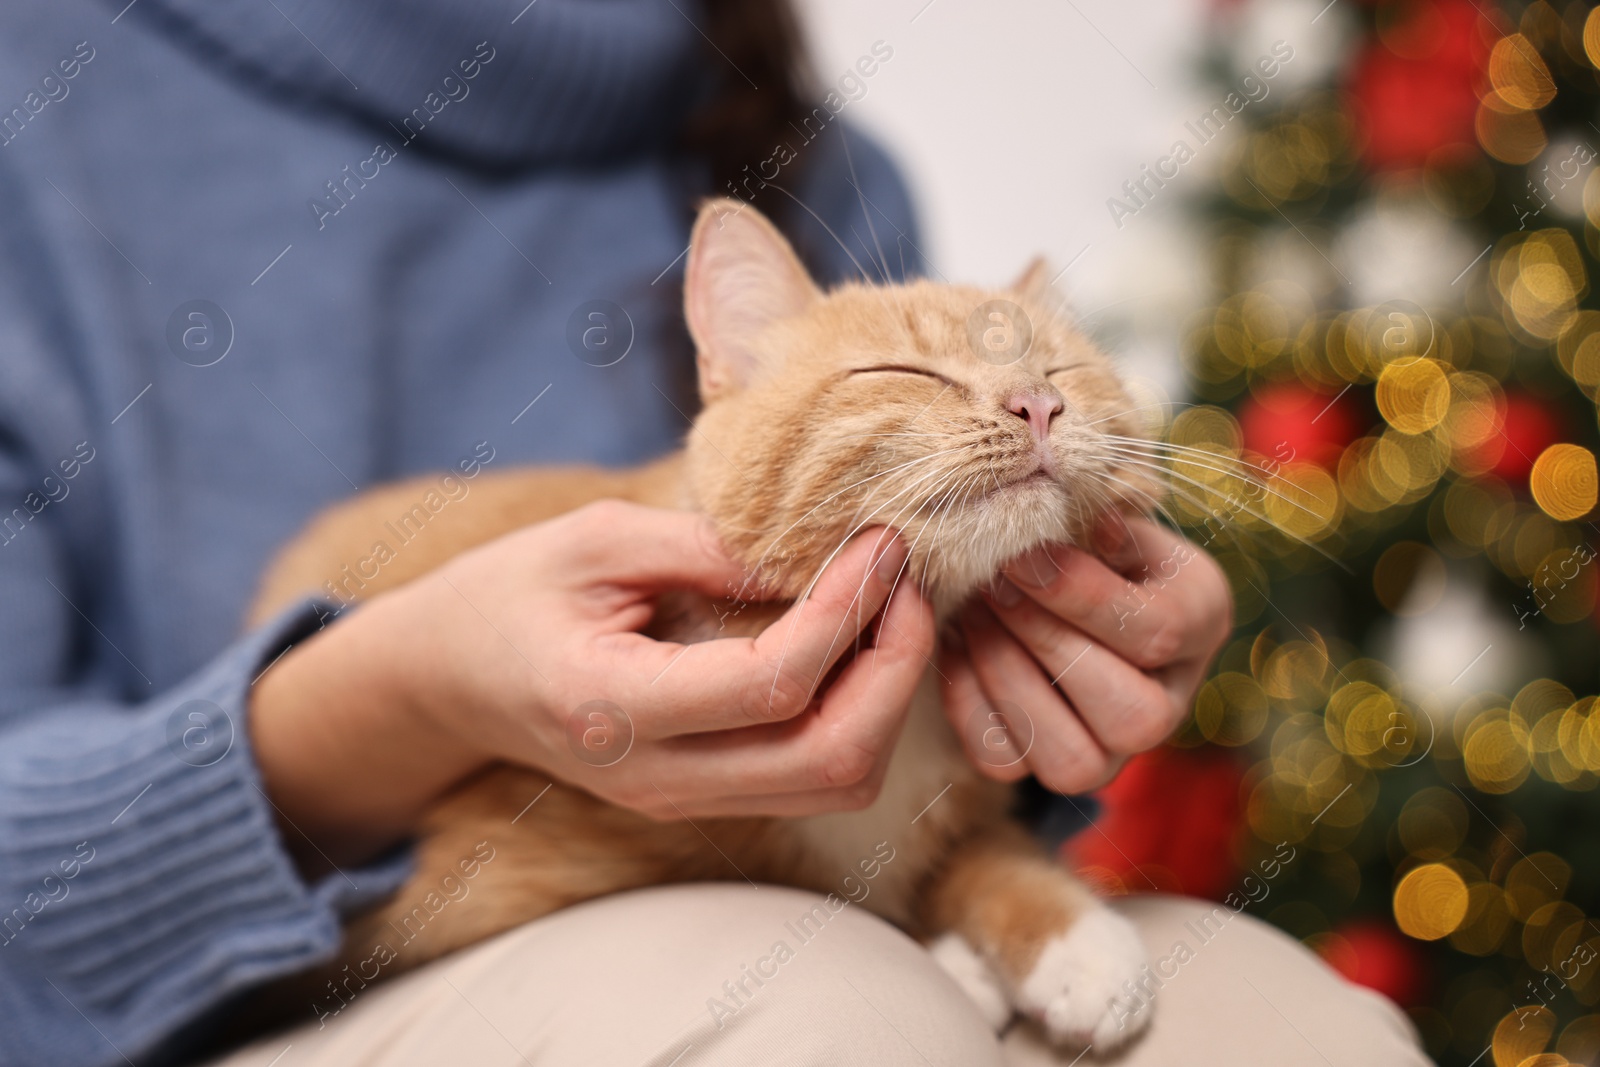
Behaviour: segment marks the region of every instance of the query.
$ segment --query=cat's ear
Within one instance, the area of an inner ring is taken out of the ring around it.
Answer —
[[[775,322],[800,314],[821,295],[787,241],[767,219],[747,204],[729,199],[715,199],[703,205],[692,232],[685,284],[685,313],[696,346],[701,394],[706,403],[739,390],[750,382],[762,361],[761,336]]]
[[[1050,265],[1043,256],[1035,256],[1023,271],[1008,287],[1009,291],[1044,303],[1053,303],[1058,299],[1052,290]]]

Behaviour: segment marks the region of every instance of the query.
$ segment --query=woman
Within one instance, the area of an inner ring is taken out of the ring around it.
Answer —
[[[488,559],[475,587],[497,596],[491,612],[394,595],[383,611],[314,604],[230,641],[266,557],[322,505],[400,474],[451,469],[466,493],[477,471],[528,462],[632,463],[669,448],[685,430],[690,365],[676,304],[692,203],[714,190],[762,197],[825,279],[845,277],[848,255],[826,235],[866,221],[890,240],[887,273],[918,269],[917,237],[902,184],[885,157],[834,117],[794,129],[808,105],[787,14],[778,2],[355,0],[324,6],[244,0],[62,0],[1,13],[0,65],[17,91],[0,120],[0,184],[10,211],[0,235],[0,493],[8,506],[0,526],[0,702],[0,1063],[145,1064],[216,1054],[218,1031],[252,989],[329,957],[343,916],[394,889],[406,869],[405,837],[430,799],[520,738],[515,757],[558,774],[561,700],[533,695],[517,647],[540,647],[585,664],[583,635],[568,624],[606,580],[667,589],[722,561],[693,520],[641,510],[585,572],[571,524],[541,527],[538,554]],[[802,897],[785,890],[691,888],[643,892],[570,910],[390,985],[237,1062],[631,1062],[1051,1062],[1022,1030],[1000,1045],[921,950],[879,922],[855,914],[732,1026],[711,1026],[702,1006]],[[1005,595],[1041,610],[971,618],[966,651],[942,650],[956,717],[986,697],[1024,701],[1040,733],[1027,769],[1061,792],[1086,790],[1174,728],[1227,629],[1228,597],[1213,567],[1189,567],[1127,631],[1096,612],[1119,574],[1080,554],[1059,571],[1020,573]],[[1397,1063],[1418,1055],[1386,1010],[1335,980],[1295,946],[1243,921],[1160,994],[1157,1028],[1129,1063],[1181,1045],[1192,1063],[1244,1047],[1310,1063],[1310,1051]],[[795,765],[754,796],[730,796],[683,757],[658,755],[619,767],[617,802],[652,809],[645,769],[670,777],[681,814],[825,811],[871,799],[852,784],[821,785]],[[1049,649],[1071,630],[1104,644],[1133,701],[1050,690]],[[890,737],[909,696],[907,672],[887,672],[859,707],[864,737]],[[1199,905],[1145,900],[1127,908],[1157,951]],[[647,714],[681,714],[700,698],[729,699],[751,680],[735,666],[696,693],[668,688]],[[1152,526],[1112,555],[1130,573],[1171,541]],[[760,174],[808,212],[747,177],[783,139],[797,157]],[[613,350],[584,343],[598,320]],[[1266,1007],[1239,994],[1253,974]],[[1237,970],[1224,991],[1203,970]],[[838,613],[807,624],[831,635]]]

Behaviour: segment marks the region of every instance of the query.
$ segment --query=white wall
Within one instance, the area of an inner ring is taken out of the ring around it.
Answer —
[[[1034,254],[1045,253],[1059,270],[1072,264],[1058,283],[1089,328],[1119,354],[1131,372],[1168,392],[1178,391],[1177,347],[1182,320],[1209,295],[1202,246],[1184,222],[1179,193],[1203,183],[1225,152],[1212,145],[1146,208],[1118,229],[1105,204],[1144,165],[1165,156],[1187,121],[1220,101],[1219,89],[1198,84],[1196,59],[1211,3],[1196,0],[797,0],[820,74],[832,82],[880,39],[895,50],[845,114],[883,141],[902,163],[921,209],[928,253],[937,270],[952,280],[996,285],[1009,280]],[[1302,54],[1333,48],[1339,13],[1311,22],[1323,3],[1312,0],[1268,0],[1236,34],[1239,59],[1248,64],[1277,37],[1289,37]],[[1308,55],[1280,84],[1311,70]]]

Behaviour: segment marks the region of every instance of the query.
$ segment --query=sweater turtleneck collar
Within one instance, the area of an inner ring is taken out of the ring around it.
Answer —
[[[368,125],[381,137],[404,136],[427,120],[420,144],[470,165],[499,169],[594,163],[659,150],[672,142],[691,106],[705,92],[708,73],[701,51],[696,0],[537,0],[523,7],[523,0],[144,0],[131,10],[190,51],[260,92],[296,105],[331,108]]]

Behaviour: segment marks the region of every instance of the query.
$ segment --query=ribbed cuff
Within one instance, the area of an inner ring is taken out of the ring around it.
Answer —
[[[40,993],[38,1005],[47,1015],[80,1012],[126,1054],[143,1047],[233,992],[328,959],[340,944],[340,916],[396,890],[409,872],[409,854],[395,853],[374,865],[337,872],[308,887],[281,842],[251,749],[247,721],[250,689],[256,677],[286,649],[318,628],[323,607],[314,604],[293,609],[239,641],[186,683],[139,708],[85,702],[50,708],[25,730],[7,733],[0,763],[0,967]]]

